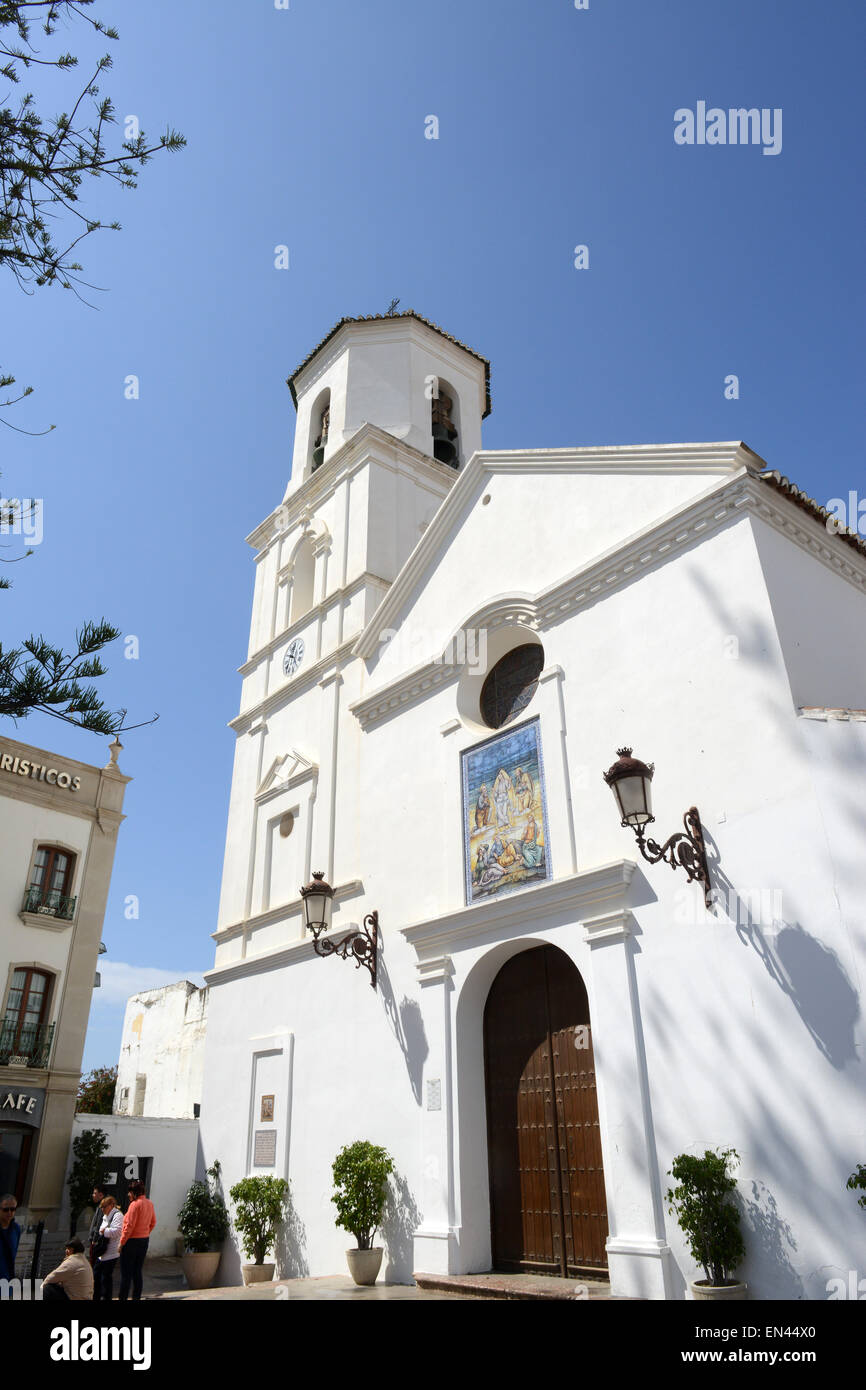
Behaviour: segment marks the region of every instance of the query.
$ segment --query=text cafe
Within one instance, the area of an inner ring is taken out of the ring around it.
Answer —
[[[37,1139],[44,1108],[44,1091],[38,1088],[0,1088],[0,1194],[13,1193],[19,1204],[22,1204],[30,1166],[31,1152]]]

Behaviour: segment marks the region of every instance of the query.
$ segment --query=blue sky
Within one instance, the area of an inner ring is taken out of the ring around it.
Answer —
[[[123,221],[123,232],[93,236],[81,249],[95,310],[57,288],[25,297],[9,278],[2,286],[1,365],[36,392],[12,417],[23,428],[58,427],[44,439],[1,431],[0,490],[43,498],[44,538],[0,601],[4,644],[35,630],[67,643],[78,621],[104,615],[140,641],[138,661],[110,648],[103,696],[135,722],[159,711],[159,723],[123,737],[129,786],[105,925],[104,990],[95,994],[85,1067],[116,1061],[125,994],[211,966],[232,758],[230,719],[237,711],[253,584],[252,554],[242,539],[281,499],[288,473],[294,413],[284,379],[340,316],[384,311],[393,295],[492,359],[493,406],[483,440],[488,448],[741,439],[821,501],[864,490],[863,71],[866,13],[860,0],[821,5],[803,0],[593,0],[581,11],[569,0],[442,0],[433,8],[404,0],[294,0],[282,11],[270,0],[98,1],[96,11],[121,29],[103,89],[151,135],[172,123],[188,137],[186,151],[154,160],[133,193],[95,182],[85,194],[89,213]],[[782,109],[782,152],[768,157],[759,146],[677,146],[673,113],[696,105]],[[107,762],[105,742],[37,715],[7,733],[84,761]],[[80,53],[93,47],[75,25],[65,45]],[[274,269],[274,248],[289,246],[290,269]],[[140,377],[140,399],[123,398],[127,375]],[[574,246],[589,247],[589,269],[574,269]],[[739,377],[739,400],[724,398],[728,375]],[[138,920],[123,916],[129,894],[140,899]],[[439,139],[425,139],[427,116],[439,118]]]

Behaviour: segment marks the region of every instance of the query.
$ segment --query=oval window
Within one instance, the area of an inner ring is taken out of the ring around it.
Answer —
[[[480,698],[480,710],[482,719],[488,727],[497,729],[511,722],[527,707],[535,692],[544,662],[544,650],[538,643],[527,643],[515,648],[496,663],[485,679]]]

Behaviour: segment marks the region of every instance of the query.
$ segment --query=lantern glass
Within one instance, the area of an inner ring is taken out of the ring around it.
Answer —
[[[317,934],[330,928],[333,891],[328,884],[322,882],[323,875],[317,873],[308,888],[302,890],[305,924],[307,929]]]
[[[620,778],[613,783],[613,789],[620,809],[623,824],[636,827],[644,825],[652,820],[651,791],[651,779],[641,775],[633,775]]]

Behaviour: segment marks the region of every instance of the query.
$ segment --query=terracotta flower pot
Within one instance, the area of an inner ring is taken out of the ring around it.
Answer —
[[[214,1282],[221,1256],[220,1250],[211,1252],[184,1252],[181,1257],[184,1276],[190,1289],[201,1289],[214,1287]]]
[[[747,1293],[747,1283],[731,1280],[721,1285],[712,1285],[706,1280],[698,1280],[690,1283],[693,1301],[722,1301],[745,1300]]]
[[[265,1263],[259,1264],[247,1263],[242,1265],[242,1274],[244,1286],[273,1281],[275,1269],[275,1263]]]
[[[383,1247],[375,1247],[367,1250],[355,1249],[347,1250],[346,1254],[350,1273],[356,1285],[373,1285],[376,1281],[383,1258]]]

